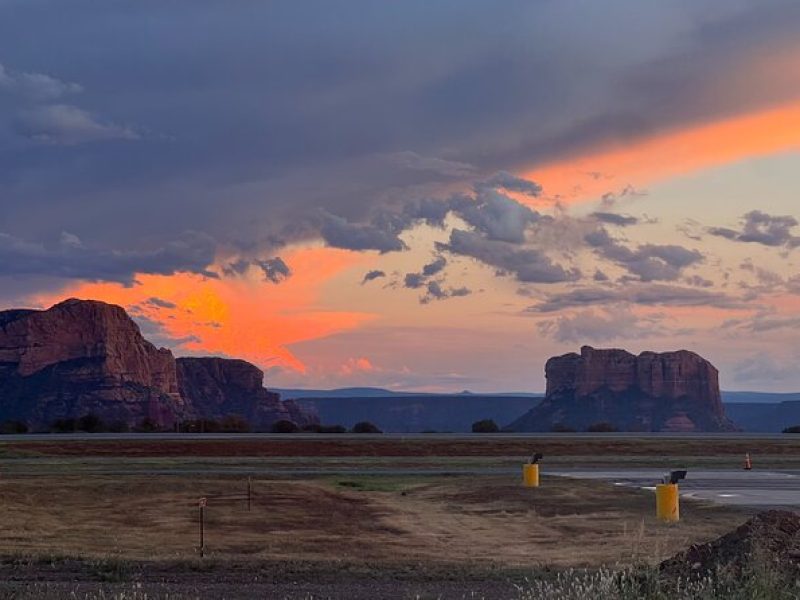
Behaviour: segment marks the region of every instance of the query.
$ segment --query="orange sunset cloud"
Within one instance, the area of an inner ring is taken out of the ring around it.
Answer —
[[[243,275],[216,279],[193,274],[181,273],[170,276],[156,275],[138,275],[136,285],[127,287],[114,283],[78,283],[56,295],[37,296],[34,300],[41,305],[50,305],[66,297],[92,298],[121,305],[133,313],[157,323],[168,337],[178,340],[177,349],[192,353],[219,354],[246,359],[264,367],[277,366],[305,372],[306,366],[286,347],[293,343],[320,338],[355,328],[374,317],[370,314],[327,309],[321,304],[322,288],[348,269],[364,263],[366,257],[347,251],[318,247],[298,249],[284,254],[285,260],[293,268],[293,275],[278,285],[265,280],[259,270],[253,267]]]
[[[550,197],[556,196],[566,200],[579,200],[595,198],[609,191],[629,185],[638,186],[680,175],[745,159],[793,150],[800,148],[800,101],[774,108],[668,132],[636,141],[622,140],[600,147],[594,148],[582,155],[539,165],[523,174],[540,183]]]

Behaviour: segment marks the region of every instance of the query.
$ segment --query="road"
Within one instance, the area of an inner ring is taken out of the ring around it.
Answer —
[[[728,469],[730,470],[690,470],[686,479],[679,484],[680,497],[712,501],[720,504],[759,507],[777,507],[797,509],[800,505],[800,470],[755,470],[749,471]],[[655,490],[655,484],[660,482],[665,472],[652,469],[627,469],[623,470],[589,469],[585,470],[559,470],[551,474],[570,477],[605,480],[615,484]]]

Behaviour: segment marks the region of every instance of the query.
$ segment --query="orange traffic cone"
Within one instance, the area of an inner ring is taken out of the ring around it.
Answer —
[[[750,470],[752,469],[752,465],[751,458],[749,453],[746,453],[745,458],[744,465],[744,469],[746,470]]]

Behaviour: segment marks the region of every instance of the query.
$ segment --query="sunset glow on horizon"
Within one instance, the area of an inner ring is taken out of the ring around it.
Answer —
[[[47,307],[68,297],[93,298],[126,307],[147,338],[179,355],[218,355],[246,359],[266,371],[266,386],[314,388],[364,386],[443,391],[543,390],[545,360],[587,344],[641,350],[694,349],[718,366],[725,389],[800,391],[796,337],[800,327],[800,120],[799,7],[782,2],[637,3],[521,3],[499,10],[486,3],[405,3],[381,11],[360,2],[310,12],[290,3],[244,7],[179,2],[130,7],[125,19],[110,5],[33,3],[0,9],[0,298],[0,308]],[[58,27],[66,19],[82,27]]]

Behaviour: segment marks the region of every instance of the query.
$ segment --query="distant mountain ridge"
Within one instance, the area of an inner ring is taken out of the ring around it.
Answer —
[[[375,387],[351,387],[328,389],[282,388],[272,387],[273,391],[280,394],[284,400],[306,398],[337,398],[413,396],[423,396],[430,397],[441,396],[470,395],[500,397],[515,397],[544,398],[544,392],[463,392],[459,394],[444,392],[420,392],[397,390]],[[800,392],[722,391],[720,395],[724,404],[747,403],[772,404],[788,401],[800,401]]]
[[[726,403],[726,411],[729,417],[746,432],[757,433],[778,433],[789,427],[800,425],[800,401],[788,401],[777,403]]]
[[[485,419],[492,419],[500,426],[513,420],[539,402],[540,398],[524,396],[484,395],[483,394],[429,395],[422,394],[410,395],[397,394],[390,396],[333,397],[299,398],[295,400],[302,408],[318,413],[321,422],[328,424],[338,424],[350,428],[357,422],[366,420],[372,422],[385,432],[406,433],[430,431],[459,433],[470,432],[473,422]]]
[[[464,391],[456,393],[440,392],[426,392],[400,391],[374,387],[345,387],[347,388],[324,389],[274,388],[270,389],[280,394],[283,399],[324,398],[348,398],[379,397],[383,398],[392,397],[411,397],[415,396],[434,397],[451,397],[456,396],[467,397],[471,396],[488,397],[516,397],[541,398],[545,394],[534,392],[478,392]]]
[[[722,391],[722,400],[727,404],[747,403],[756,404],[777,404],[783,402],[800,401],[800,392],[794,393],[775,393],[747,391]]]
[[[361,420],[374,421],[383,431],[400,433],[426,431],[469,432],[473,422],[484,418],[493,420],[503,428],[537,406],[545,394],[508,392],[496,393],[463,393],[457,394],[412,392],[370,387],[355,387],[324,390],[312,389],[273,389],[286,399],[295,399],[299,404],[318,412],[321,420],[326,423],[343,425],[349,427]],[[777,433],[789,426],[800,424],[800,393],[732,392],[721,392],[726,416],[745,432]]]

